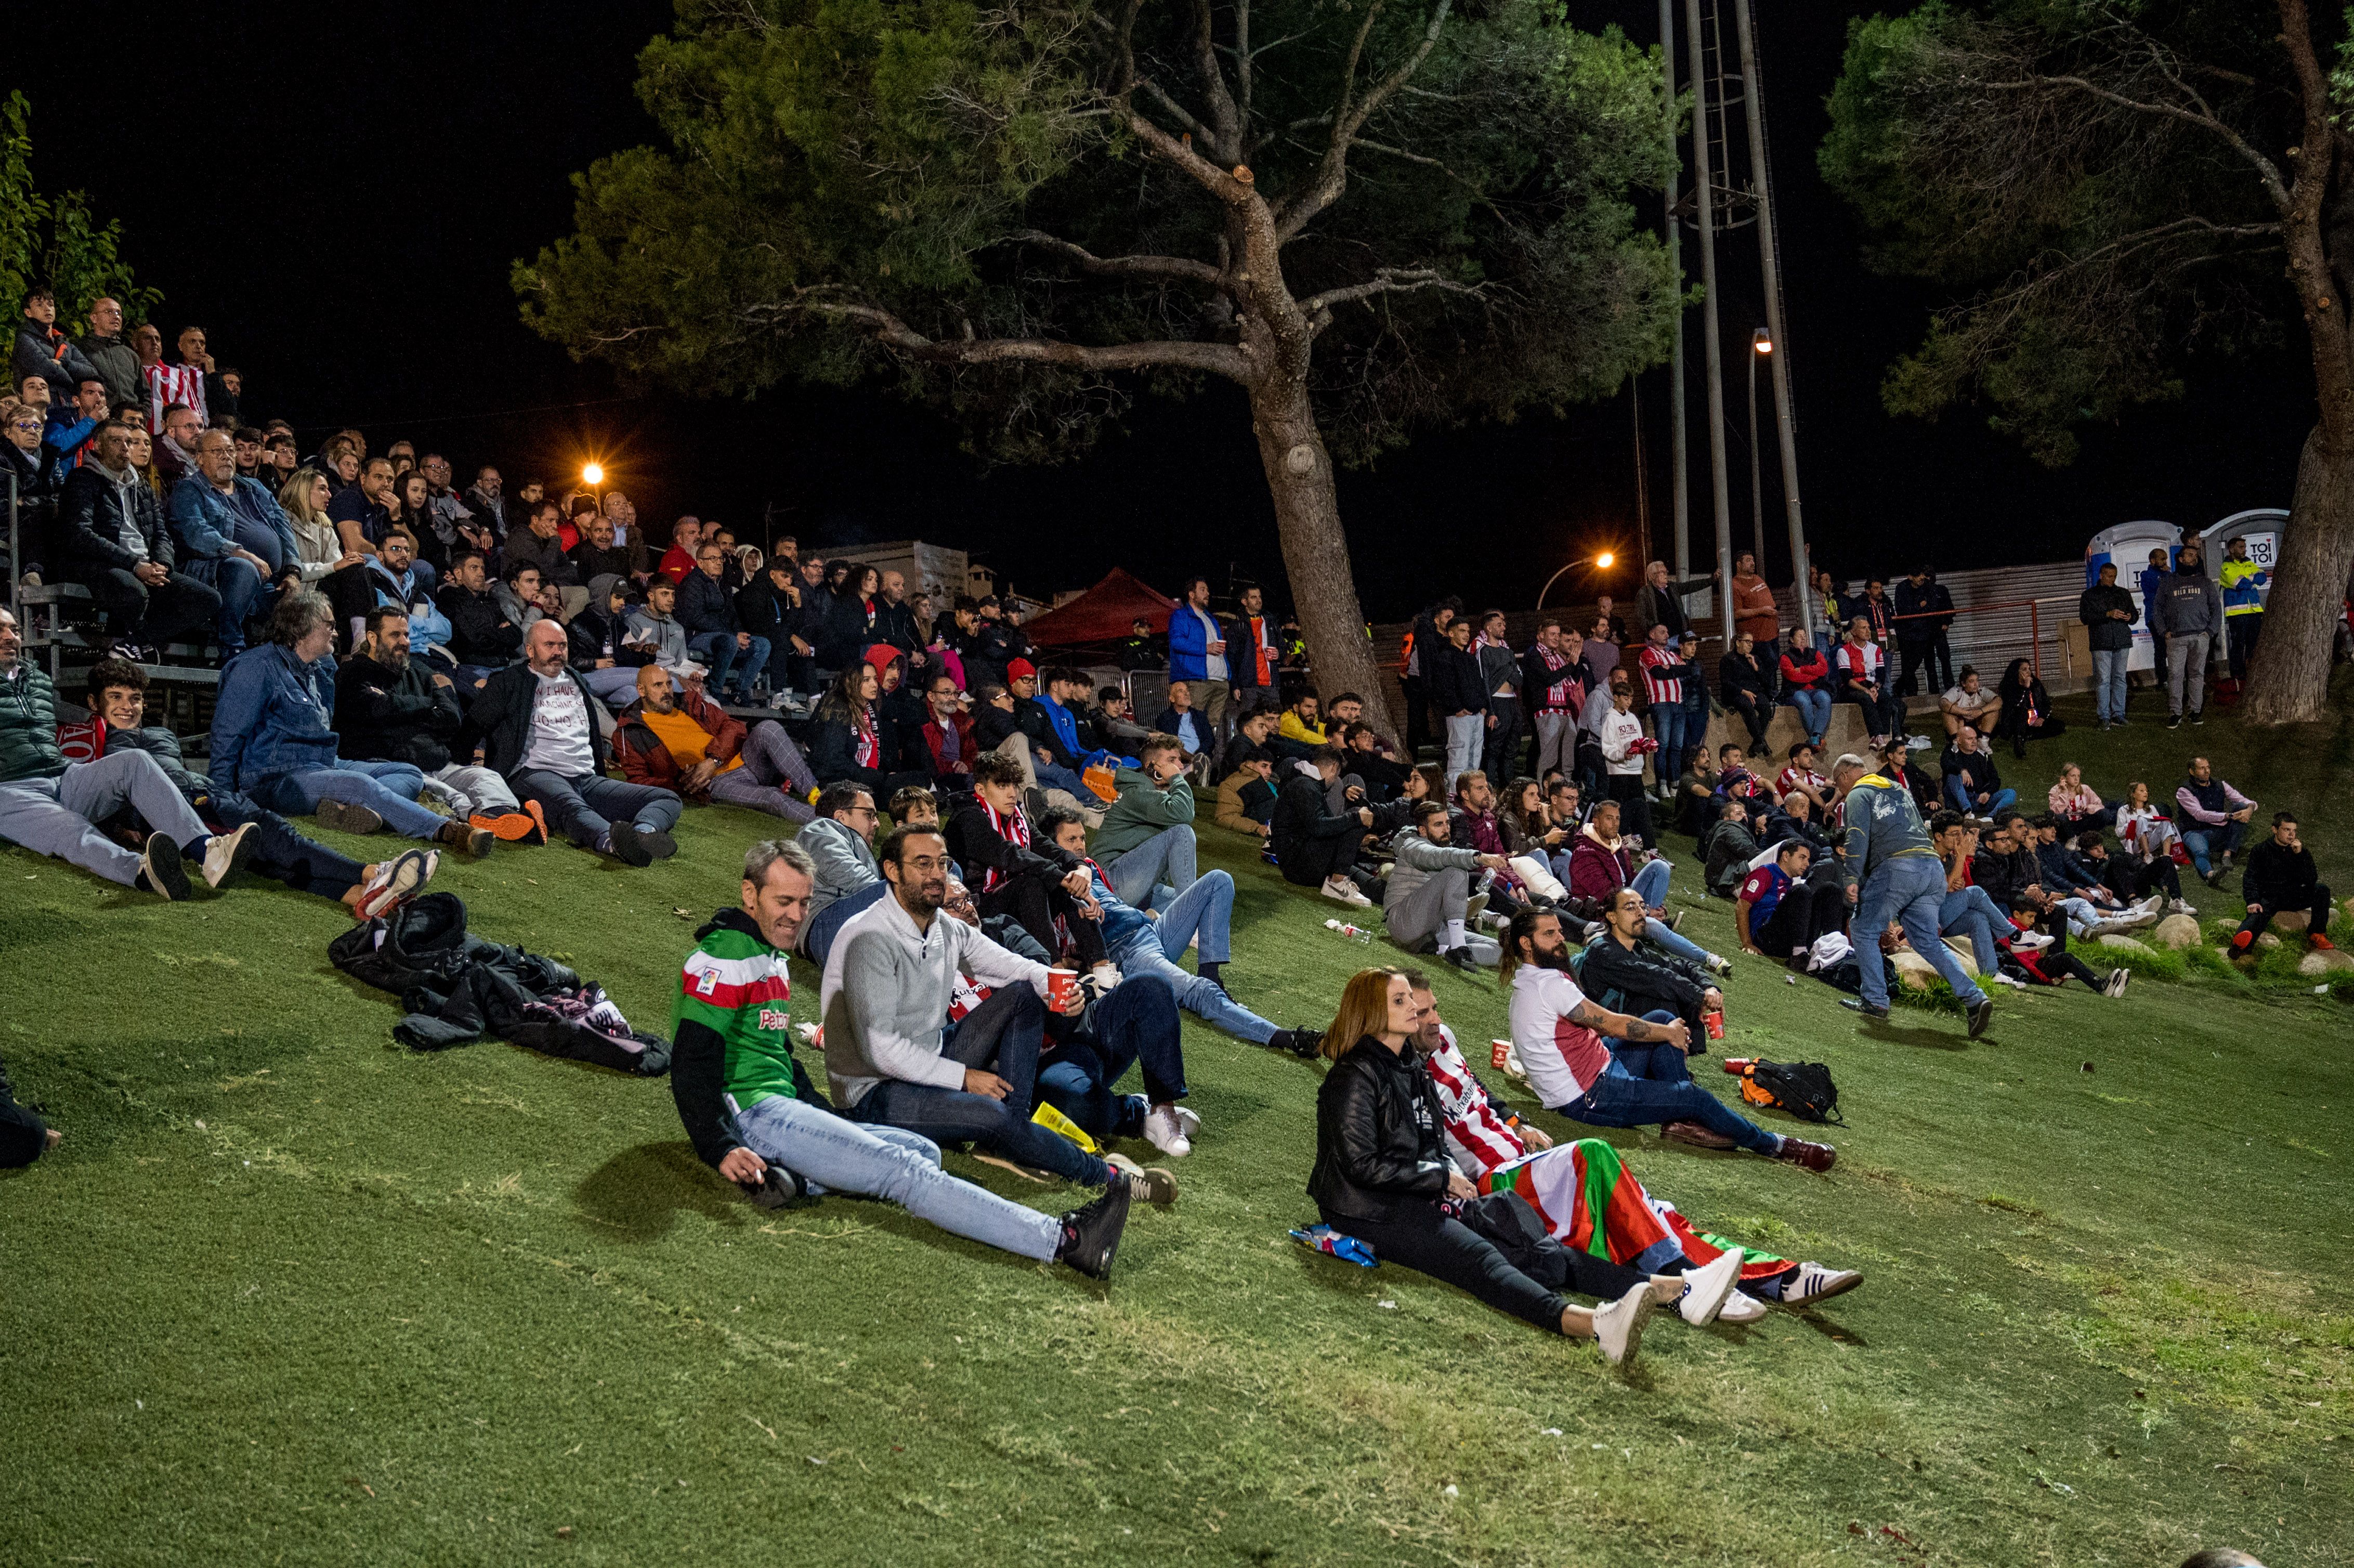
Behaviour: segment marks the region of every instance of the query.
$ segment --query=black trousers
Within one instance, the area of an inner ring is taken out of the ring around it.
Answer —
[[[1752,930],[1752,940],[1767,957],[1785,960],[1796,951],[1809,948],[1818,938],[1843,927],[1847,915],[1843,889],[1836,885],[1812,885],[1801,882],[1788,887],[1764,925]]]
[[[2264,933],[2277,915],[2304,908],[2309,912],[2308,935],[2322,935],[2326,930],[2333,906],[2330,890],[2326,885],[2315,884],[2308,895],[2301,895],[2277,902],[2263,903],[2255,913],[2247,916],[2240,928],[2253,935]]]
[[[1930,664],[1934,644],[1926,640],[1909,641],[1899,639],[1898,645],[1900,670],[1893,691],[1895,694],[1909,697],[1916,694],[1916,675],[1925,664]],[[1935,671],[1932,665],[1932,680],[1935,681]]]
[[[1373,1246],[1378,1259],[1430,1276],[1468,1292],[1488,1305],[1556,1333],[1566,1304],[1563,1297],[1518,1269],[1489,1241],[1458,1221],[1443,1216],[1436,1202],[1424,1201],[1405,1208],[1391,1221],[1374,1221],[1341,1215],[1319,1207],[1324,1223]]]
[[[1603,797],[1621,803],[1621,834],[1630,832],[1639,835],[1645,844],[1656,847],[1658,841],[1654,832],[1649,801],[1644,791],[1641,774],[1605,774]]]
[[[28,1166],[46,1150],[48,1128],[39,1117],[15,1102],[4,1065],[0,1065],[0,1169],[15,1169]]]
[[[1743,691],[1727,694],[1725,705],[1729,711],[1738,714],[1749,735],[1749,747],[1753,754],[1759,754],[1766,742],[1770,716],[1770,710],[1756,694]]]
[[[2102,883],[2121,899],[2134,899],[2147,895],[2153,888],[2162,888],[2169,898],[2180,899],[2181,890],[2179,872],[2170,858],[2163,856],[2147,863],[2120,854],[2108,857],[2102,874]]]
[[[1480,765],[1494,789],[1500,795],[1505,783],[1521,773],[1518,759],[1523,730],[1522,708],[1519,698],[1490,697],[1490,708],[1498,722],[1487,731],[1482,749]]]
[[[1353,830],[1329,837],[1302,839],[1279,857],[1280,870],[1286,881],[1299,886],[1319,886],[1333,874],[1345,873],[1353,865],[1365,835],[1362,830]]]
[[[1062,916],[1075,949],[1076,965],[1082,971],[1107,959],[1101,921],[1087,919],[1079,913],[1076,900],[1057,883],[1050,883],[1042,876],[1018,876],[988,893],[977,895],[978,909],[982,916],[1011,915],[1049,954],[1060,953],[1063,938],[1055,920]]]
[[[186,639],[189,633],[210,628],[218,613],[221,599],[215,590],[184,573],[171,572],[164,583],[151,588],[130,571],[116,567],[80,568],[78,580],[89,590],[97,607],[107,614],[117,637],[129,642],[159,647]],[[209,631],[196,640],[209,640]]]
[[[1406,719],[1404,741],[1406,758],[1410,761],[1418,755],[1420,747],[1430,739],[1427,706],[1423,681],[1418,677],[1404,677],[1400,683],[1406,702]]]

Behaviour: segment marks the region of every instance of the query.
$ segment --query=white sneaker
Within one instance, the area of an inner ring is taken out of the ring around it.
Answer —
[[[2136,907],[2155,916],[2163,912],[2166,906],[2166,897],[2161,894],[2153,894],[2146,899],[2139,902]]]
[[[1734,967],[1729,958],[1711,953],[1705,956],[1705,965],[1712,972],[1721,975],[1730,974]]]
[[[1174,1158],[1185,1157],[1191,1153],[1191,1144],[1172,1107],[1164,1104],[1151,1107],[1143,1121],[1143,1135],[1147,1141],[1165,1154]]]
[[[2121,967],[2113,970],[2103,989],[2104,994],[2110,998],[2120,998],[2126,991],[2132,971],[2126,968]]]
[[[1767,1316],[1768,1308],[1765,1302],[1736,1288],[1720,1310],[1716,1321],[1728,1324],[1746,1324],[1755,1322]]]
[[[1862,1277],[1860,1271],[1829,1269],[1815,1262],[1800,1263],[1797,1277],[1786,1286],[1781,1298],[1784,1306],[1794,1307],[1811,1304],[1845,1292],[1861,1284]]]
[[[2017,949],[2033,951],[2049,947],[2052,939],[2049,936],[2036,932],[2021,932],[2010,938],[2012,947]]]
[[[438,866],[438,852],[412,850],[380,863],[375,875],[364,885],[361,897],[354,908],[355,918],[365,921],[383,916],[413,898],[431,878]]]
[[[2027,990],[2026,983],[2008,974],[1998,972],[1990,974],[1981,974],[1978,979],[1981,985],[2000,985],[2021,991]]]
[[[1166,1206],[1174,1202],[1178,1195],[1178,1184],[1173,1173],[1161,1167],[1142,1167],[1127,1156],[1113,1151],[1103,1156],[1108,1165],[1128,1177],[1134,1195],[1158,1206]]]
[[[1344,878],[1327,879],[1320,890],[1324,897],[1352,907],[1369,907],[1373,902]]]
[[[2199,911],[2179,896],[2169,901],[2168,907],[2172,914],[2197,917]]]
[[[1089,994],[1091,1000],[1098,1000],[1119,986],[1123,977],[1119,968],[1108,959],[1093,966],[1080,980],[1081,988]]]
[[[1643,1329],[1654,1306],[1649,1281],[1633,1288],[1616,1300],[1595,1309],[1592,1316],[1596,1340],[1606,1362],[1616,1365],[1631,1359],[1637,1351]]]
[[[207,842],[203,860],[202,874],[208,886],[217,888],[226,878],[245,863],[251,848],[251,836],[255,831],[255,824],[248,822],[227,833],[211,836]]]
[[[1198,1114],[1182,1105],[1172,1104],[1170,1107],[1183,1136],[1189,1142],[1198,1135],[1202,1120]]]
[[[1725,1251],[1712,1263],[1683,1274],[1683,1290],[1674,1305],[1685,1322],[1701,1327],[1714,1320],[1736,1288],[1744,1258],[1744,1250],[1736,1245]]]

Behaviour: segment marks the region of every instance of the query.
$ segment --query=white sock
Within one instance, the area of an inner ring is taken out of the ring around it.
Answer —
[[[1446,922],[1445,937],[1440,945],[1442,950],[1450,950],[1469,945],[1465,919],[1454,918]]]

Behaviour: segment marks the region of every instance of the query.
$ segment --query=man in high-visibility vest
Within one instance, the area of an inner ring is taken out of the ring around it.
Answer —
[[[2238,535],[2227,541],[2227,554],[2220,567],[2230,672],[2234,682],[2245,682],[2248,663],[2261,631],[2265,607],[2259,592],[2269,587],[2269,570],[2250,558],[2246,539]]]

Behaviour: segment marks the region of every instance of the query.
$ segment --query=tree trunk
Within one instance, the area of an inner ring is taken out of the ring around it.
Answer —
[[[2266,725],[2315,722],[2325,718],[2335,636],[2354,562],[2354,452],[2330,440],[2325,426],[2314,428],[2301,455],[2289,524],[2281,533],[2280,554],[2241,713],[2243,722]]]
[[[1333,468],[1317,426],[1304,379],[1277,373],[1250,386],[1253,423],[1270,491],[1293,601],[1310,652],[1316,689],[1327,705],[1342,691],[1353,691],[1365,698],[1365,721],[1394,743],[1402,739],[1363,616],[1338,506]]]

